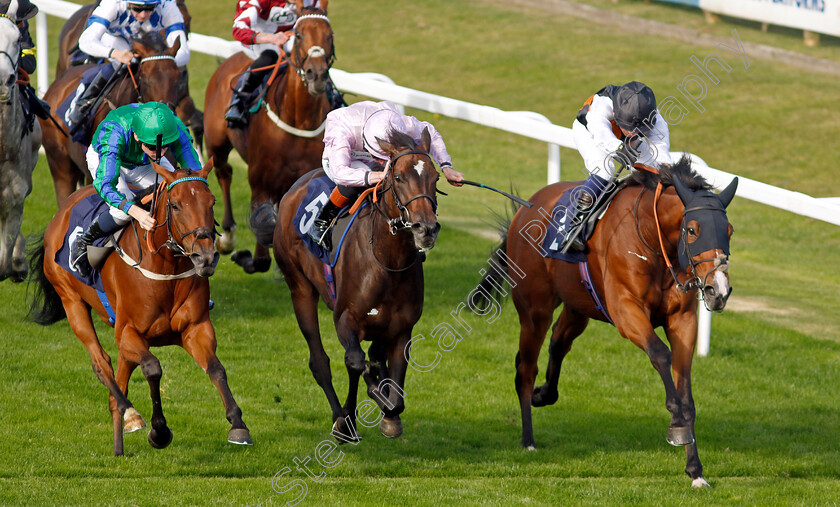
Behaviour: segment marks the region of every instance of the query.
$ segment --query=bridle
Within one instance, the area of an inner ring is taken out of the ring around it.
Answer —
[[[306,74],[304,67],[308,59],[313,58],[326,57],[327,69],[331,68],[335,60],[335,48],[333,42],[334,35],[329,24],[329,19],[326,15],[318,14],[305,14],[297,18],[292,30],[294,34],[294,42],[291,54],[291,63],[294,68],[296,73],[304,83],[307,83]],[[330,30],[330,53],[326,52],[323,47],[314,45],[309,48],[303,57],[302,47],[298,43],[303,39],[298,27],[301,21],[313,19],[321,20],[325,22]]]
[[[13,56],[4,50],[0,50],[0,54],[8,58],[13,70],[12,75],[17,78],[20,61],[20,38],[15,45],[17,54]],[[0,13],[0,18],[4,18],[10,21],[14,24],[14,29],[18,30],[16,21],[11,17],[5,14]],[[12,94],[10,93],[9,99],[2,102],[8,104],[12,104]]]
[[[695,261],[690,249],[690,244],[687,240],[687,228],[686,223],[688,214],[692,212],[705,210],[710,211],[721,211],[726,217],[726,212],[724,208],[720,206],[710,206],[697,206],[684,209],[679,240],[685,250],[692,278],[684,285],[683,292],[687,292],[688,290],[699,289],[707,285],[709,277],[719,270],[725,274],[728,269],[728,255],[721,253],[713,257],[702,259]],[[714,262],[714,267],[701,279],[696,271],[696,267],[705,262]],[[702,294],[698,290],[698,297],[702,299]]]
[[[127,66],[129,74],[131,78],[133,86],[138,96],[138,102],[144,102],[143,97],[138,84],[139,74],[139,67],[145,63],[153,61],[168,60],[175,62],[175,57],[171,55],[153,55],[141,59],[137,65],[138,78],[135,78],[134,72],[131,65]]]
[[[372,203],[374,209],[386,219],[391,235],[395,235],[399,232],[410,228],[415,224],[410,219],[410,211],[406,208],[411,202],[423,198],[429,199],[436,217],[437,215],[437,201],[435,196],[424,193],[417,194],[402,202],[396,190],[397,176],[392,169],[399,158],[408,155],[424,155],[434,167],[430,154],[420,150],[410,149],[392,156],[385,167],[387,187],[375,192]],[[385,270],[392,273],[405,271],[414,266],[420,259],[424,258],[421,251],[417,251],[414,259],[408,266],[396,269],[388,268],[377,257],[373,246],[374,240],[374,223],[376,215],[374,215],[371,221],[369,242],[372,256],[379,266]],[[378,200],[379,195],[390,191],[400,216],[391,217],[382,207]]]
[[[158,192],[165,188],[166,194],[166,217],[163,223],[156,225],[155,229],[166,226],[168,238],[160,247],[154,248],[152,241],[153,234],[147,233],[147,241],[151,254],[157,254],[161,248],[166,247],[170,249],[176,256],[189,256],[188,252],[182,245],[187,237],[194,236],[190,249],[192,250],[196,242],[200,239],[205,238],[214,241],[216,234],[215,227],[198,227],[185,233],[181,233],[171,219],[172,215],[171,190],[176,184],[192,181],[200,181],[209,185],[206,179],[195,176],[189,176],[180,178],[165,186],[162,185]]]

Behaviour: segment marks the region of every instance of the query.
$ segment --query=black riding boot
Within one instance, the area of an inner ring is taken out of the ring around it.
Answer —
[[[100,220],[98,216],[90,225],[85,232],[76,238],[71,250],[71,266],[83,277],[88,277],[92,269],[88,259],[87,247],[91,245],[94,241],[106,235],[100,225]]]
[[[229,107],[224,117],[227,121],[230,128],[243,128],[247,126],[248,122],[248,108],[252,94],[262,82],[265,73],[255,73],[249,69],[239,80],[233,92]]]
[[[101,70],[83,92],[81,97],[76,99],[75,106],[70,112],[67,117],[72,127],[78,126],[87,117],[91,107],[102,91],[109,80]]]
[[[329,231],[340,210],[341,209],[329,200],[324,206],[318,216],[314,221],[309,233],[310,237],[316,244],[324,246],[328,251],[332,251],[332,243]]]
[[[582,192],[577,200],[576,211],[573,216],[571,222],[568,226],[570,232],[587,219],[594,201],[592,195],[587,192]],[[577,235],[572,239],[567,251],[576,252],[581,252],[585,251],[586,246],[582,237],[583,231],[579,231]],[[570,241],[567,238],[566,242]]]

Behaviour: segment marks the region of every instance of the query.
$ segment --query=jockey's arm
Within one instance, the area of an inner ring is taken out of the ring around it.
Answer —
[[[461,182],[464,178],[461,173],[453,169],[451,159],[442,136],[431,123],[427,122],[421,121],[411,116],[406,116],[407,124],[410,130],[409,134],[415,139],[419,139],[424,128],[428,128],[430,134],[431,140],[430,154],[434,161],[440,166],[443,173],[448,182],[455,186],[462,186]]]
[[[118,7],[116,2],[110,1],[102,1],[94,10],[91,14],[86,27],[79,38],[79,47],[84,53],[97,58],[111,58],[113,47],[102,42],[103,36],[107,31],[113,20],[117,18],[118,12]]]
[[[664,164],[671,165],[669,129],[667,123],[657,111],[653,127],[645,138],[638,162],[658,168]]]
[[[178,124],[179,136],[175,142],[169,145],[174,155],[179,166],[195,171],[201,170],[201,164],[199,160],[198,155],[193,145],[193,140],[186,126],[176,116],[176,120]]]
[[[190,51],[187,38],[185,22],[182,15],[175,2],[166,2],[163,4],[162,23],[165,28],[164,32],[168,46],[172,47],[176,40],[180,39],[181,44],[179,49],[175,56],[175,61],[178,67],[184,67],[188,64],[190,57]]]
[[[586,117],[586,127],[592,136],[597,145],[607,152],[614,152],[621,146],[622,142],[615,134],[612,129],[612,125],[610,121],[613,117],[613,111],[610,99],[596,95],[593,99]]]
[[[125,195],[118,191],[117,186],[120,176],[120,168],[122,164],[120,154],[122,150],[119,144],[116,146],[110,146],[104,147],[100,152],[99,164],[96,169],[96,176],[93,182],[93,187],[102,199],[111,206],[118,208],[128,214],[129,209],[134,203],[128,200]]]

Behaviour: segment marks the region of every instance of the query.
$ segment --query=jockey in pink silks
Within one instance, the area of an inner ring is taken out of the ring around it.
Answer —
[[[397,131],[408,135],[419,142],[424,129],[428,128],[431,138],[430,156],[440,167],[449,183],[460,187],[464,178],[461,173],[453,169],[451,159],[441,135],[431,124],[400,113],[394,103],[386,101],[382,102],[364,101],[330,112],[327,117],[324,138],[325,147],[322,158],[323,168],[329,178],[337,184],[310,230],[310,237],[317,243],[331,250],[331,244],[328,231],[341,209],[361,194],[364,189],[377,184],[384,178],[385,173],[382,169],[390,157],[383,152],[376,139],[388,139],[390,131]]]

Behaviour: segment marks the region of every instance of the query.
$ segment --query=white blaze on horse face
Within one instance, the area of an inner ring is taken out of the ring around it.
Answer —
[[[415,164],[414,168],[418,175],[422,177],[423,170],[425,165],[424,161],[420,160]]]
[[[717,293],[725,297],[729,292],[729,284],[728,280],[726,276],[722,270],[719,269],[715,271],[714,278],[714,286]]]

